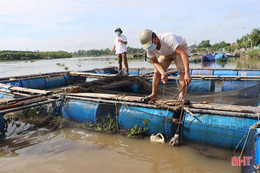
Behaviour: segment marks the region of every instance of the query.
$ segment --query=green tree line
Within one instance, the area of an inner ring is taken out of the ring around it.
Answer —
[[[223,49],[227,51],[233,51],[237,49],[246,48],[248,48],[260,45],[260,29],[258,28],[254,28],[250,34],[243,35],[242,37],[237,39],[236,42],[231,43],[227,43],[224,41],[219,42],[212,45],[210,44],[210,40],[202,40],[201,43],[198,44],[198,51],[203,51],[207,50],[212,51],[218,51]],[[192,52],[195,52],[197,50],[192,50]]]
[[[0,60],[23,60],[40,59],[45,59],[54,58],[52,59],[59,58],[70,58],[73,56],[69,53],[64,51],[57,51],[43,52],[35,51],[37,52],[29,51],[19,51],[3,50],[5,51],[0,51]]]
[[[99,49],[83,50],[79,50],[71,53],[73,57],[77,57],[90,56],[94,56],[94,57],[96,56],[109,55],[111,51],[109,48],[105,48],[107,49]],[[137,53],[141,53],[145,51],[141,48],[139,48],[127,47],[127,52],[128,54],[132,54],[132,55]]]

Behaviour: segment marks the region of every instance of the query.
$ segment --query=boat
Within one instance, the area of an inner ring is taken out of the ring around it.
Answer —
[[[0,127],[2,132],[4,132],[5,124],[3,120],[3,115],[9,112],[23,109],[37,105],[50,104],[54,109],[53,116],[59,115],[72,121],[76,121],[88,125],[99,125],[105,122],[112,126],[129,134],[136,129],[135,134],[144,134],[149,135],[160,133],[168,140],[174,137],[177,132],[180,136],[181,140],[188,143],[195,143],[200,145],[239,151],[243,152],[244,156],[251,156],[250,162],[248,167],[243,167],[243,171],[248,172],[260,167],[260,161],[259,157],[260,151],[260,126],[259,122],[260,114],[260,107],[219,104],[193,102],[189,105],[185,105],[181,102],[173,99],[169,100],[165,99],[152,100],[148,102],[143,102],[138,92],[144,90],[143,86],[139,83],[131,80],[135,77],[145,77],[148,81],[152,79],[153,69],[147,68],[130,69],[130,76],[116,76],[117,68],[113,67],[89,70],[77,72],[70,71],[66,72],[42,74],[38,75],[17,76],[0,79],[0,97],[2,101],[0,105]],[[259,96],[259,92],[260,70],[222,69],[191,69],[190,73],[193,79],[188,91],[216,92],[216,85],[221,86],[220,92],[241,89],[241,87],[258,86],[258,91],[254,88],[253,94]],[[113,83],[105,83],[105,85],[95,86],[92,90],[103,88],[105,92],[81,92],[73,85],[77,81],[84,81],[84,85],[103,83],[109,78],[109,82],[121,78],[130,81],[126,86],[123,82],[118,81],[119,89],[111,84]],[[178,72],[173,69],[167,72],[169,76],[169,83],[178,81]],[[121,94],[125,92],[132,93],[131,95]],[[110,89],[106,89],[109,85]]]
[[[216,61],[221,62],[226,62],[228,60],[228,56],[227,56],[223,53],[215,53],[214,55],[210,54],[205,54],[205,55],[201,57],[201,61],[204,62],[212,62]]]
[[[227,57],[225,53],[217,53],[219,54],[215,54],[214,58],[215,56],[215,61],[217,61],[226,62],[228,59],[228,55]]]
[[[205,55],[201,57],[201,61],[204,62],[211,62],[215,61],[215,57],[211,54],[205,54]]]

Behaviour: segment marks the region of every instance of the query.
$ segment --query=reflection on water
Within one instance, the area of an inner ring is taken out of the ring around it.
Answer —
[[[1,165],[0,172],[10,172],[14,173],[19,172],[35,172],[39,173],[50,172],[64,172],[68,173],[81,172],[130,172],[181,172],[238,172],[239,168],[230,166],[230,161],[210,158],[200,154],[198,151],[185,145],[175,148],[169,148],[167,144],[151,144],[148,138],[142,139],[135,139],[129,138],[119,135],[111,135],[77,129],[65,129],[50,133],[43,133],[40,129],[34,132],[28,131],[19,138],[26,143],[16,143],[16,137],[5,141],[10,144],[1,143],[1,156],[0,161]],[[9,148],[14,154],[10,155],[3,155]]]
[[[225,68],[225,66],[229,63],[225,62],[201,62],[202,68],[221,68],[219,69],[224,68]],[[233,66],[234,64],[231,65],[231,64],[228,65]],[[232,68],[231,66],[230,68]]]

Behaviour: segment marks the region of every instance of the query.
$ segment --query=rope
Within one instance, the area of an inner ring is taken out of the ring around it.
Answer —
[[[179,122],[176,133],[179,133],[180,129],[180,125],[182,120],[183,115],[184,105],[187,93],[187,86],[188,86],[185,81],[185,84],[182,89],[181,92],[185,87],[184,97],[183,98],[181,111],[180,115]]]
[[[167,125],[168,121],[167,123],[169,110],[168,108],[167,111],[165,122],[165,130],[166,136],[168,139],[168,135],[167,130],[168,132],[167,128]]]
[[[163,91],[163,98],[164,100],[165,92],[165,84],[164,82]]]
[[[189,85],[186,85],[186,82],[185,84],[182,88],[176,95],[171,98],[171,100],[175,99],[178,95],[179,97],[179,95],[184,89],[185,88],[187,94],[187,87],[185,87]],[[184,97],[185,100],[186,96],[186,94]]]
[[[118,113],[118,105],[117,107],[119,97],[122,96],[121,99],[126,95],[122,95],[118,94],[116,98],[115,105],[115,110],[116,108],[115,112],[116,116],[117,130],[118,133],[119,129],[119,123],[118,116],[119,118]]]
[[[243,146],[242,150],[240,154],[240,158],[241,157],[245,148],[245,146],[247,142],[249,135],[252,129],[255,129],[259,127],[260,126],[260,122],[258,122],[256,123],[251,126],[250,127],[246,137],[246,139]]]

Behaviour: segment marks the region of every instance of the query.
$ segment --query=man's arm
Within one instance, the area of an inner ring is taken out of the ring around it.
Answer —
[[[186,53],[180,45],[176,48],[175,53],[176,53],[180,55],[182,59],[185,71],[185,74],[184,79],[189,86],[191,79],[191,78],[189,74],[189,62],[188,57]]]
[[[158,59],[155,57],[149,59],[151,60],[151,61],[156,70],[161,74],[161,79],[164,84],[167,82],[168,78],[167,74],[166,73],[159,62],[158,63]]]
[[[118,42],[120,42],[124,44],[127,44],[127,40],[126,36],[122,35],[121,38],[119,35],[118,40]]]
[[[118,37],[118,41],[124,43],[122,44],[127,44],[127,41],[124,41],[119,38]]]
[[[112,55],[116,46],[114,44],[114,46],[111,51],[110,54]]]

